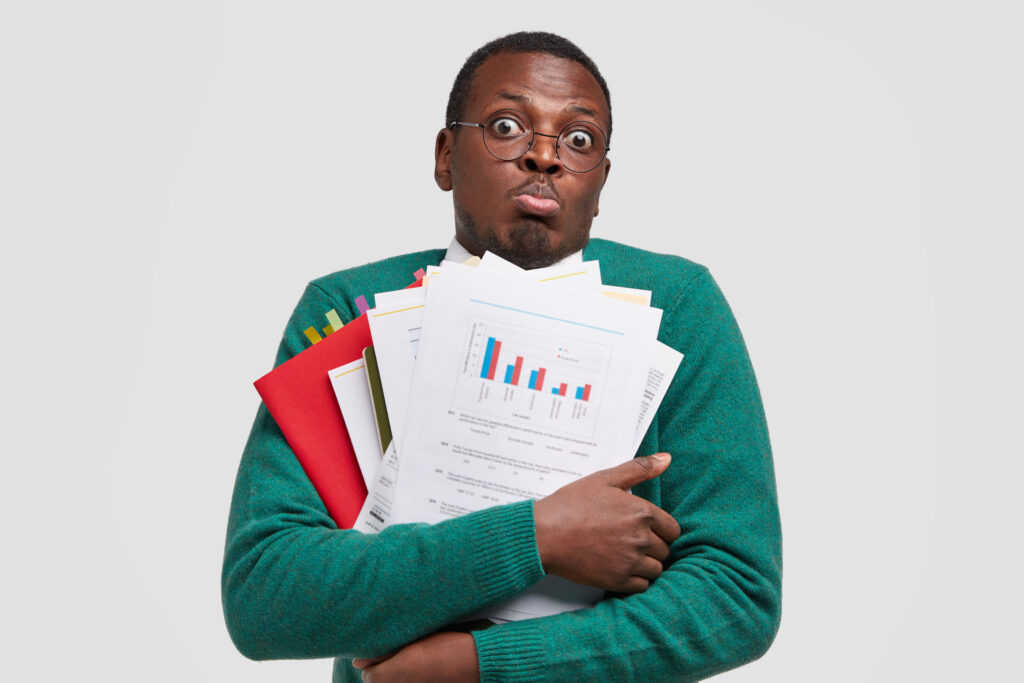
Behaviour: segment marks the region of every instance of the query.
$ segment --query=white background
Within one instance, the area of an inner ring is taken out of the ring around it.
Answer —
[[[785,538],[784,620],[776,644],[761,661],[722,678],[735,681],[1012,680],[1022,635],[1021,466],[1022,288],[1018,254],[1024,174],[1022,13],[1017,2],[683,2],[666,11],[661,4],[444,2],[410,9],[364,3],[180,1],[172,2],[8,2],[0,12],[0,206],[4,332],[2,519],[0,678],[5,680],[328,681],[328,661],[252,663],[233,650],[220,615],[219,572],[233,476],[259,399],[251,382],[269,369],[287,316],[309,278],[400,252],[447,245],[452,229],[450,198],[432,183],[432,149],[454,73],[473,49],[502,33],[527,28],[563,32],[592,55],[610,83],[614,108],[613,169],[592,234],[698,260],[711,268],[734,307],[759,376],[773,439]]]

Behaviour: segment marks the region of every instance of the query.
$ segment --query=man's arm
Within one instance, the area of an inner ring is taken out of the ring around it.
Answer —
[[[669,556],[669,546],[680,534],[679,526],[671,516],[649,502],[627,492],[629,488],[651,480],[663,473],[671,458],[665,453],[635,459],[621,465],[594,473],[562,488],[534,505],[534,515],[538,548],[545,570],[586,585],[627,593],[643,591],[662,573],[662,562]],[[406,681],[455,683],[479,681],[479,665],[474,639],[466,632],[441,632],[411,644],[390,655],[355,660],[352,665],[361,670],[364,682]]]
[[[759,393],[741,336],[725,301],[711,277],[704,270],[687,285],[666,315],[661,338],[687,354],[658,415],[658,447],[673,454],[671,467],[655,481],[633,489],[659,501],[676,518],[682,533],[671,545],[664,572],[645,591],[622,598],[604,600],[592,609],[501,625],[473,633],[473,649],[461,637],[446,643],[446,658],[474,658],[482,681],[641,680],[700,680],[758,658],[770,646],[779,625],[781,598],[781,539],[771,454]],[[379,667],[381,675],[403,663],[404,656],[412,654],[421,670],[429,670],[432,640],[428,639],[403,650]]]
[[[672,466],[655,481],[659,491],[641,486],[633,490],[658,499],[679,523],[682,533],[672,545],[664,573],[645,591],[619,599],[606,599],[590,610],[500,626],[474,634],[482,680],[532,680],[535,674],[547,680],[700,680],[750,661],[765,653],[777,630],[781,612],[781,536],[771,452],[759,391],[740,332],[725,300],[711,276],[704,269],[685,286],[672,306],[667,307],[661,339],[687,354],[658,414],[658,449],[672,453]]]
[[[392,652],[489,604],[517,595],[543,576],[542,560],[558,571],[561,541],[554,535],[542,559],[535,534],[535,518],[552,522],[550,513],[535,517],[532,501],[487,509],[435,525],[396,525],[375,536],[337,529],[270,414],[261,406],[244,452],[232,503],[222,581],[224,611],[231,635],[242,652],[253,659],[340,656],[373,657]],[[591,534],[606,544],[627,543],[647,521],[641,514],[631,526],[622,521],[639,507],[649,516],[660,513],[662,526],[676,527],[674,521],[649,503],[624,493],[621,488],[656,476],[657,472],[631,468],[613,498],[601,505],[606,524],[590,520]],[[652,551],[642,543],[622,553],[622,563],[605,566],[593,551],[589,569],[577,568],[576,576],[591,576],[587,582],[607,589],[632,590],[625,580],[640,572],[649,579],[660,573],[660,564],[648,556]],[[303,328],[337,305],[314,284],[307,289],[288,325],[277,360],[278,365],[305,348]],[[656,552],[660,561],[666,554],[671,535]]]

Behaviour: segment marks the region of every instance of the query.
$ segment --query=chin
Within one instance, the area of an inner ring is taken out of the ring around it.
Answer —
[[[552,240],[552,236],[563,236],[562,231],[554,230],[541,220],[536,218],[525,217],[500,232],[494,225],[483,230],[466,212],[458,212],[460,235],[465,238],[464,244],[471,242],[482,252],[489,251],[525,269],[531,269],[549,266],[584,247],[589,240],[589,226],[568,240]]]
[[[543,222],[536,220],[526,220],[512,227],[500,242],[491,251],[523,268],[530,269],[549,266],[584,247],[588,240],[588,235],[584,234],[582,239],[556,242],[552,241],[552,230]]]

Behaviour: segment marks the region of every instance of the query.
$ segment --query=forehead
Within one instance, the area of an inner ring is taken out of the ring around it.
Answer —
[[[467,107],[467,113],[479,117],[487,116],[496,109],[507,107],[521,109],[531,116],[557,116],[561,114],[571,114],[578,118],[589,118],[584,114],[589,111],[605,127],[608,122],[608,107],[602,89],[592,74],[582,65],[574,61],[541,53],[514,53],[502,52],[489,57],[479,68],[474,78],[472,90]]]

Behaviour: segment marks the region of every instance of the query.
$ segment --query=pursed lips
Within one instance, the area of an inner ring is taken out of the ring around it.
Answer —
[[[551,216],[557,213],[561,207],[556,195],[550,186],[538,182],[534,182],[513,192],[512,200],[526,213],[539,216]]]

